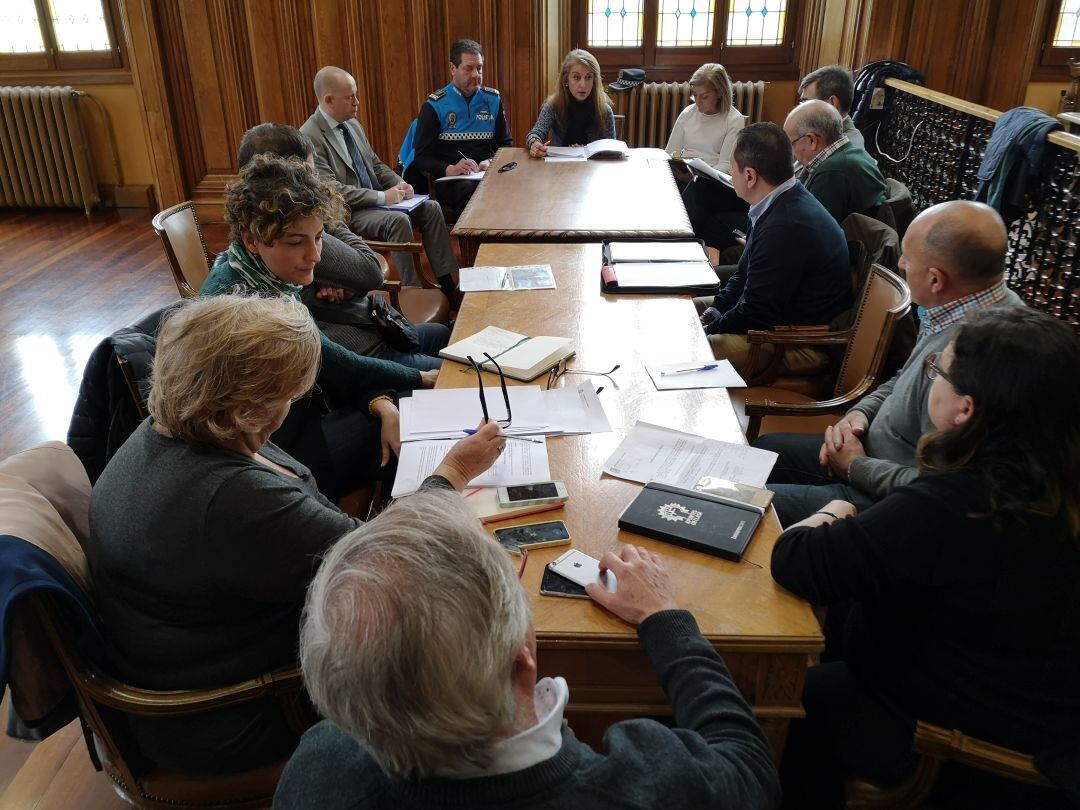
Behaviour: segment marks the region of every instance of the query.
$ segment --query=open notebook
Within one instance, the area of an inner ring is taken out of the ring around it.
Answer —
[[[448,346],[439,352],[441,357],[467,364],[469,355],[486,371],[495,371],[493,364],[483,358],[485,351],[494,358],[507,377],[523,381],[531,381],[575,352],[571,340],[567,338],[544,336],[531,337],[489,326],[471,336]]]
[[[548,146],[547,151],[547,160],[553,162],[583,160],[595,158],[629,158],[629,149],[625,142],[614,139],[601,139],[582,146]]]

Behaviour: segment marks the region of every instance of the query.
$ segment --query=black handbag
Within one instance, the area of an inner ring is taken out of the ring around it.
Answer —
[[[394,350],[409,353],[415,353],[420,351],[420,344],[419,335],[415,326],[401,313],[392,307],[382,295],[372,294],[370,298],[371,304],[371,318],[384,341]]]

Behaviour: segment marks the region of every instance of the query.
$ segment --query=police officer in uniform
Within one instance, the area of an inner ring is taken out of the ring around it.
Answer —
[[[466,174],[486,170],[497,148],[511,145],[512,140],[498,90],[483,86],[483,53],[480,45],[471,39],[459,39],[452,44],[450,52],[451,83],[430,95],[423,105],[418,117],[402,151],[406,179],[415,186],[424,187],[426,174],[433,178]],[[438,198],[452,209],[462,210],[476,187],[476,182],[458,181],[439,184]]]

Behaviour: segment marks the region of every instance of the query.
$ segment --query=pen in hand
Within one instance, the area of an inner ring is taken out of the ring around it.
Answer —
[[[545,443],[544,439],[533,438],[522,436],[507,435],[505,438],[508,440],[514,440],[523,441],[531,443]],[[473,435],[478,431],[475,429],[466,429],[462,432],[468,435]]]
[[[467,157],[464,153],[457,149],[459,155],[469,164],[473,167],[469,172],[474,172],[479,170],[478,164],[470,158]]]
[[[709,364],[699,367],[687,368],[661,372],[661,376],[668,376],[692,372],[697,372],[713,370],[718,368],[718,364]]]

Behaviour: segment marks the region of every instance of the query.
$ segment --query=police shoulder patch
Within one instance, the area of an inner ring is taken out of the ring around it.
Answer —
[[[484,86],[484,87],[480,88],[487,93],[498,97],[500,94],[498,90],[494,88]]]
[[[428,99],[435,101],[439,100],[444,97],[446,94],[444,89],[439,89],[429,95]]]

